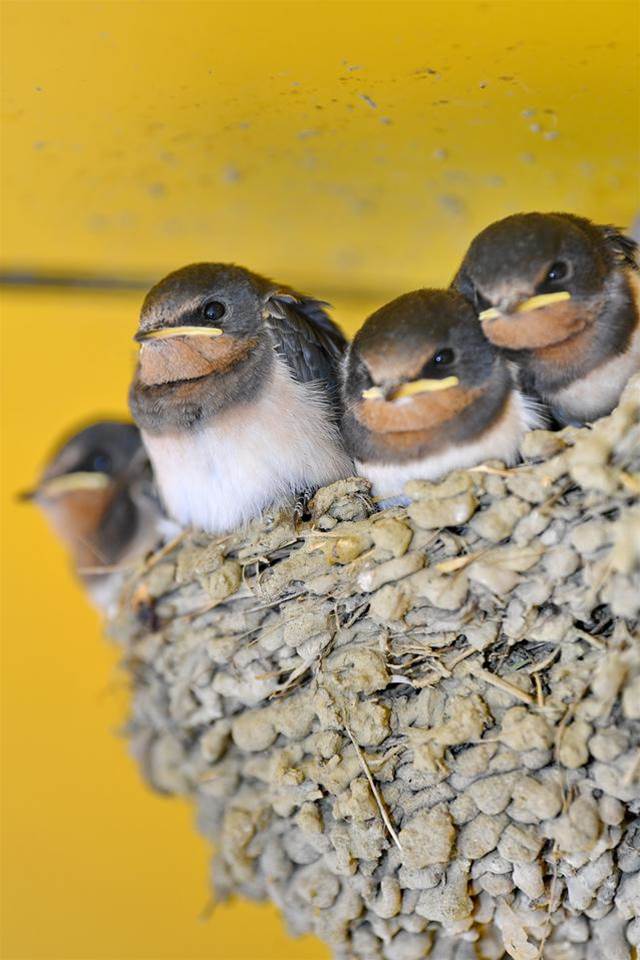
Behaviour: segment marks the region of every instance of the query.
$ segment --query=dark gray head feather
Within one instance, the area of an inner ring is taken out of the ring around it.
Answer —
[[[186,390],[179,382],[144,386],[136,376],[130,394],[131,409],[137,422],[147,430],[157,431],[173,426],[199,429],[202,424],[236,403],[253,400],[268,380],[277,356],[283,360],[294,379],[302,383],[320,382],[324,387],[328,401],[337,411],[339,361],[346,347],[344,336],[325,311],[325,303],[233,264],[200,263],[186,266],[165,277],[148,294],[142,308],[140,331],[143,335],[158,328],[184,325],[217,326],[236,341],[249,343],[250,350],[232,367],[191,381]],[[206,319],[206,310],[213,305],[220,311],[213,324]]]

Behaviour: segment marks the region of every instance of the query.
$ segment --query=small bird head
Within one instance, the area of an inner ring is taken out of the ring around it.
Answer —
[[[567,214],[526,213],[510,216],[487,227],[472,242],[453,283],[476,307],[485,334],[497,346],[515,351],[539,349],[561,343],[579,333],[596,319],[602,306],[605,284],[612,270],[632,265],[635,244],[613,228],[596,226],[586,219]]]
[[[36,488],[22,495],[22,499],[33,501],[41,508],[56,533],[68,548],[75,566],[79,569],[112,563],[124,544],[135,534],[135,519],[132,515],[132,506],[126,494],[126,482],[129,473],[143,453],[139,432],[133,424],[116,421],[100,421],[74,433],[59,446],[50,459]]]
[[[345,364],[343,389],[347,424],[350,417],[373,434],[406,438],[407,445],[422,444],[429,436],[433,439],[451,429],[453,423],[471,412],[486,392],[493,389],[497,397],[500,392],[494,382],[499,367],[498,387],[505,380],[505,364],[483,335],[473,306],[458,292],[425,289],[405,294],[375,312],[365,323],[354,339]]]
[[[292,291],[234,264],[200,263],[184,267],[170,274],[153,287],[144,300],[136,339],[141,345],[138,367],[130,396],[132,412],[139,425],[152,432],[174,427],[190,427],[234,402],[252,400],[272,361],[265,321],[268,316],[278,317],[287,303],[297,301]]]
[[[171,273],[154,286],[147,295],[142,306],[139,329],[135,339],[142,343],[161,342],[166,339],[202,337],[215,339],[225,336],[240,339],[255,336],[258,331],[266,300],[278,290],[274,283],[234,264],[199,263],[186,266]]]

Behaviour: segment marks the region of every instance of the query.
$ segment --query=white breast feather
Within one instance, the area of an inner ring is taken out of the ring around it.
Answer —
[[[499,459],[508,465],[516,462],[521,438],[527,430],[541,427],[544,423],[535,403],[514,390],[509,398],[506,410],[497,424],[483,434],[481,438],[462,444],[452,445],[438,454],[399,464],[388,464],[377,462],[356,462],[358,473],[370,480],[374,497],[400,497],[407,481],[412,479],[437,480],[454,470],[467,468],[491,459]]]
[[[193,526],[211,533],[227,532],[249,521],[273,502],[290,499],[296,491],[315,488],[353,474],[353,466],[342,447],[338,430],[328,419],[328,409],[321,385],[293,382],[283,361],[277,360],[273,379],[256,401],[235,407],[196,431],[183,431],[156,436],[141,432],[154,469],[161,496],[170,515],[184,526]]]
[[[638,306],[638,321],[627,350],[602,364],[582,378],[549,396],[549,402],[553,404],[564,417],[579,421],[592,421],[610,413],[617,404],[623,389],[632,375],[640,370],[640,283],[634,274],[632,281],[636,302]]]

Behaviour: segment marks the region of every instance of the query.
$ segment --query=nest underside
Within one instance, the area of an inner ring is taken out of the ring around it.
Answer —
[[[523,465],[507,470],[500,462],[452,474],[441,483],[410,482],[408,507],[375,511],[366,481],[355,477],[319,491],[310,505],[310,519],[298,520],[289,509],[274,510],[248,528],[223,539],[188,533],[147,560],[128,583],[110,631],[121,644],[134,691],[128,732],[146,778],[159,790],[190,795],[197,807],[200,830],[213,842],[215,895],[274,900],[294,933],[313,932],[329,944],[336,958],[409,960],[481,957],[521,960],[628,960],[640,939],[640,378],[634,379],[614,414],[589,429],[529,432],[522,445]]]

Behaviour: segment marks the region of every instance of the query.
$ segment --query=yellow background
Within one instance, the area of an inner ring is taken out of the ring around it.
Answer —
[[[3,4],[2,260],[5,271],[156,279],[169,269],[195,259],[233,259],[334,301],[341,322],[353,330],[372,307],[412,286],[447,283],[468,241],[485,222],[520,209],[570,209],[602,221],[629,224],[638,210],[638,7],[637,3],[303,3],[7,2]],[[3,957],[14,958],[306,960],[328,956],[316,940],[289,941],[273,909],[245,904],[223,907],[205,924],[197,919],[207,900],[208,850],[193,830],[191,812],[183,802],[155,797],[144,788],[117,732],[126,711],[126,694],[115,670],[117,655],[101,638],[99,623],[71,578],[63,555],[34,509],[13,502],[14,491],[31,484],[57,433],[90,414],[123,413],[139,294],[16,286],[3,296],[3,794]]]

